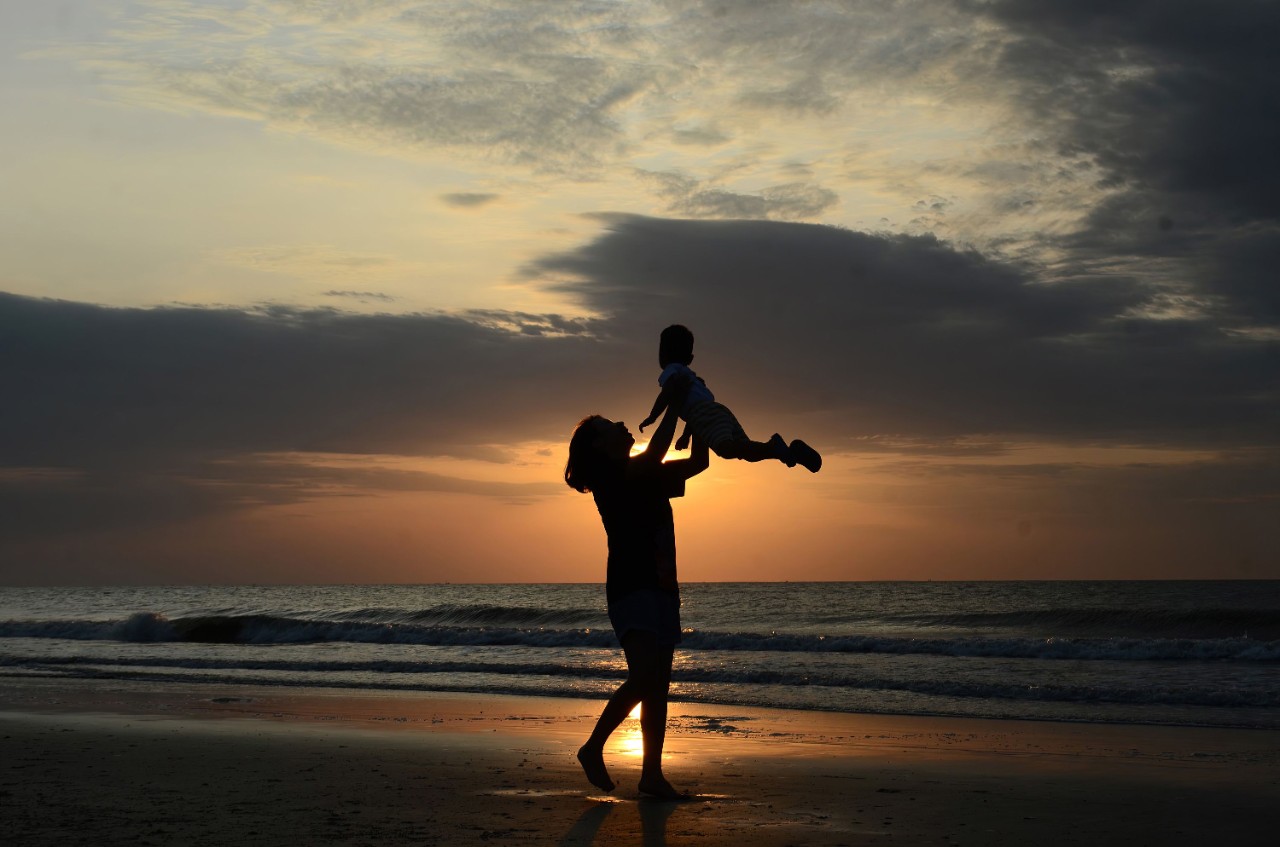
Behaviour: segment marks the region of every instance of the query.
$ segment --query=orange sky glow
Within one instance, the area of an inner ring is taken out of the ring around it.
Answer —
[[[0,254],[0,584],[603,581],[606,540],[591,501],[561,481],[568,433],[589,412],[637,423],[654,402],[658,332],[679,321],[696,334],[694,368],[755,438],[803,438],[825,455],[821,473],[716,460],[675,506],[683,580],[1280,578],[1280,314],[1273,271],[1280,246],[1276,122],[1256,104],[1275,101],[1270,42],[1252,43],[1257,4],[1168,11],[1185,26],[1133,24],[1149,12],[1010,2],[670,3],[349,2],[70,0],[0,8]]]

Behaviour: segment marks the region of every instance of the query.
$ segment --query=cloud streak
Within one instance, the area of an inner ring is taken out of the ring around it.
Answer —
[[[494,202],[499,199],[500,195],[492,193],[456,192],[441,194],[441,200],[447,205],[460,208],[478,208]]]

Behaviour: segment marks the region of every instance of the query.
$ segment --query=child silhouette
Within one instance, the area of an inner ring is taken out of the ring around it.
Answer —
[[[691,433],[696,434],[716,455],[726,459],[738,459],[753,462],[776,458],[791,468],[798,464],[815,473],[821,468],[822,459],[819,453],[803,441],[795,440],[789,444],[776,432],[768,442],[753,441],[749,438],[731,410],[716,401],[704,381],[688,367],[693,358],[693,334],[685,326],[676,324],[665,328],[660,336],[659,362],[663,369],[658,379],[661,389],[649,416],[638,426],[640,430],[655,422],[687,381],[689,387],[680,416],[687,423],[676,444],[678,450],[686,449]]]

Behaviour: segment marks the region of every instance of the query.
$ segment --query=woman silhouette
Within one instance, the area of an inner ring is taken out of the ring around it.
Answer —
[[[578,491],[592,493],[608,537],[607,599],[610,621],[625,653],[629,674],[607,703],[591,735],[576,755],[591,783],[607,793],[615,787],[603,760],[604,743],[637,704],[641,705],[643,760],[639,791],[664,799],[683,798],[663,775],[661,758],[665,737],[668,693],[674,647],[681,639],[674,528],[670,499],[684,495],[685,481],[708,468],[708,447],[695,437],[690,459],[662,462],[673,438],[681,402],[674,402],[668,408],[646,449],[633,457],[629,453],[635,441],[625,425],[594,414],[580,422],[572,435],[565,473],[566,484]]]

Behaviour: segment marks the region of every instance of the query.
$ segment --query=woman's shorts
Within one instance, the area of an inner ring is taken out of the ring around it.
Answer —
[[[620,642],[629,630],[641,630],[654,634],[660,644],[672,646],[681,642],[680,603],[678,596],[654,589],[637,589],[626,594],[608,604],[608,614],[615,633]]]

